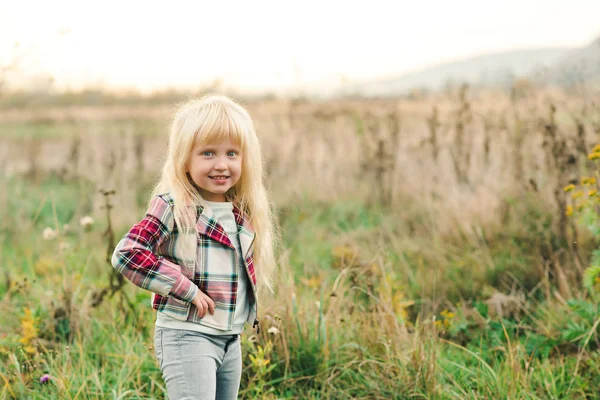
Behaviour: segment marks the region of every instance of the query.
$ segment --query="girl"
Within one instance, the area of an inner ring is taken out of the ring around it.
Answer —
[[[172,123],[166,159],[160,180],[154,190],[145,217],[130,230],[117,245],[112,258],[113,267],[135,285],[153,292],[153,308],[157,310],[155,333],[155,351],[170,399],[237,399],[241,373],[240,335],[247,321],[259,332],[257,287],[270,287],[270,277],[274,267],[272,214],[263,179],[260,145],[248,111],[232,100],[222,95],[210,95],[186,103],[177,112]]]

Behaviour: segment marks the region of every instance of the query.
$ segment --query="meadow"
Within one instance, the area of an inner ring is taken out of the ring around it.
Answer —
[[[343,99],[323,101],[267,99],[247,103],[263,145],[268,185],[273,201],[281,238],[274,292],[261,292],[261,334],[248,328],[242,338],[244,361],[240,399],[591,399],[600,397],[600,275],[598,175],[600,132],[600,97],[587,93],[568,93],[516,84],[512,91],[471,91],[465,87],[443,93],[394,99]],[[20,107],[0,109],[0,282],[0,399],[163,399],[166,392],[152,348],[154,316],[149,294],[118,278],[107,260],[116,242],[143,214],[162,161],[173,103],[141,105]]]

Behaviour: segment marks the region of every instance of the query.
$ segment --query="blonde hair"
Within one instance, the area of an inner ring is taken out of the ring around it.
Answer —
[[[183,259],[192,260],[196,255],[196,238],[195,234],[196,206],[206,206],[204,201],[186,173],[191,152],[196,144],[209,144],[228,139],[240,146],[242,153],[242,167],[240,179],[227,194],[228,199],[232,200],[246,215],[256,232],[254,244],[254,258],[258,287],[262,287],[261,283],[271,289],[271,281],[275,266],[274,246],[276,237],[271,206],[264,183],[263,164],[260,145],[251,117],[243,107],[226,96],[211,94],[198,99],[191,100],[180,106],[173,119],[171,126],[166,160],[163,167],[161,177],[154,189],[152,195],[169,192],[175,201],[174,216],[180,234],[186,235],[179,250]]]

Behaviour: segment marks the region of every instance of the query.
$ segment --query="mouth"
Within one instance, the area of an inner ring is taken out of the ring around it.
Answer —
[[[214,180],[221,181],[225,180],[229,178],[229,176],[221,175],[217,176],[210,176],[208,177]]]

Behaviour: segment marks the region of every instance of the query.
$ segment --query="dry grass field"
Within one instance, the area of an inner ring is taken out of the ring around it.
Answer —
[[[451,92],[399,99],[267,100],[247,102],[264,149],[267,178],[282,236],[275,293],[262,292],[262,333],[248,330],[243,338],[244,366],[241,397],[251,399],[447,399],[595,399],[600,387],[599,331],[600,255],[598,248],[597,162],[600,152],[600,97],[535,89],[523,83],[508,94],[494,91],[474,92],[465,87]],[[161,167],[172,104],[132,106],[73,106],[0,109],[0,219],[0,399],[164,398],[165,389],[152,350],[153,318],[148,292],[119,283],[105,257],[124,232],[143,216],[150,189]]]

